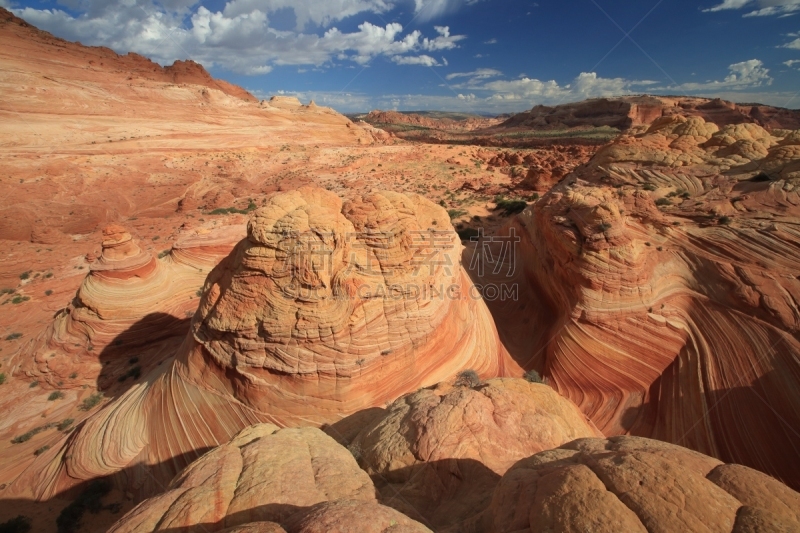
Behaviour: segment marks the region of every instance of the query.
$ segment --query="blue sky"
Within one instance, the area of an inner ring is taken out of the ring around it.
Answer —
[[[800,0],[530,0],[0,0],[1,4],[33,24],[66,39],[110,47],[119,52],[135,51],[164,64],[189,57],[205,65],[213,75],[236,83],[265,98],[273,94],[292,94],[346,112],[380,109],[419,110],[429,109],[494,113],[522,111],[538,104],[551,105],[593,97],[632,93],[691,94],[800,108]]]

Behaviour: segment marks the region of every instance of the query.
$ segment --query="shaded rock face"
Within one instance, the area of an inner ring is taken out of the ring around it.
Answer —
[[[47,498],[87,479],[113,475],[117,484],[141,496],[152,495],[184,466],[245,427],[262,421],[284,426],[313,426],[337,421],[350,413],[383,404],[411,391],[449,378],[468,367],[487,377],[521,372],[501,345],[487,308],[471,289],[471,282],[459,263],[461,245],[443,209],[418,196],[381,192],[343,205],[337,196],[323,189],[303,188],[274,195],[250,220],[247,237],[208,275],[199,308],[172,362],[144,369],[142,379],[88,418],[63,443],[40,456],[15,482],[12,491],[33,491],[35,498]],[[135,251],[123,229],[109,230],[110,251],[122,256]]]
[[[434,388],[424,389],[398,399],[388,408],[386,413],[368,424],[350,445],[362,466],[373,478],[383,501],[409,516],[438,529],[463,522],[479,513],[488,506],[493,488],[502,475],[517,461],[538,452],[556,447],[578,438],[602,436],[576,407],[545,385],[529,383],[521,379],[493,379],[472,388],[444,383]]]
[[[769,476],[739,465],[728,465],[706,456],[680,447],[652,440],[632,437],[616,437],[608,440],[581,439],[555,449],[540,453],[515,464],[500,481],[493,495],[489,509],[472,524],[470,531],[492,533],[563,531],[634,532],[712,531],[716,532],[793,531],[800,528],[797,511],[800,506],[800,495]]]
[[[800,424],[800,344],[796,338],[800,327],[799,242],[796,227],[800,198],[795,168],[798,161],[784,151],[796,146],[789,131],[775,137],[754,124],[718,127],[699,118],[660,118],[643,134],[624,137],[599,152],[586,167],[574,172],[507,227],[522,239],[517,259],[520,283],[529,285],[520,301],[491,305],[504,342],[521,365],[538,369],[558,392],[574,401],[605,435],[633,434],[680,444],[726,461],[746,464],[800,488],[796,427]],[[725,149],[738,144],[743,148],[733,155]]]
[[[279,429],[274,425],[263,424],[249,427],[239,433],[229,442],[216,448],[192,464],[172,480],[165,492],[141,503],[109,530],[114,533],[125,533],[161,531],[234,531],[240,533],[269,532],[307,533],[327,531],[371,531],[381,533],[394,525],[401,525],[407,533],[429,531],[392,509],[381,506],[375,499],[375,491],[370,479],[358,466],[350,453],[321,431],[314,429]]]

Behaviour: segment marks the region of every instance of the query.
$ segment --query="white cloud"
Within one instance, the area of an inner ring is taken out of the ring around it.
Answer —
[[[477,3],[482,0],[414,0],[415,6],[415,15],[422,21],[427,21],[432,20],[446,14],[454,12],[464,5],[471,5]]]
[[[676,86],[666,87],[662,90],[693,92],[708,90],[725,89],[738,90],[759,87],[763,85],[771,85],[773,80],[769,75],[769,69],[765,68],[762,61],[755,59],[733,64],[729,66],[729,74],[723,80],[715,81],[708,81],[704,83],[687,83]]]
[[[452,80],[458,78],[469,78],[475,80],[486,79],[501,76],[502,72],[498,70],[489,68],[481,68],[474,71],[468,72],[459,72],[448,74],[446,77],[447,80]]]
[[[493,44],[497,44],[497,42],[498,42],[496,38],[492,38],[484,42],[484,44],[492,45]]]
[[[788,67],[793,68],[795,64],[796,65],[800,65],[800,60],[789,60],[782,63]]]
[[[296,31],[302,31],[310,24],[323,27],[327,27],[337,21],[362,13],[383,13],[395,7],[395,0],[248,0],[230,0],[225,6],[223,13],[226,17],[233,18],[239,15],[250,13],[257,11],[267,14],[283,9],[289,8],[293,9],[296,19]]]
[[[721,4],[702,10],[705,12],[714,12],[726,10],[733,10],[740,9],[757,4],[759,8],[744,14],[743,17],[750,17],[773,16],[778,15],[785,16],[800,10],[800,0],[724,0]]]
[[[265,74],[280,65],[321,65],[334,60],[348,60],[363,65],[378,56],[392,58],[422,51],[438,51],[456,48],[465,35],[452,35],[448,26],[435,26],[437,36],[429,38],[417,30],[404,35],[402,25],[393,22],[383,27],[366,22],[359,25],[357,31],[345,33],[333,26],[321,34],[278,30],[271,27],[268,13],[285,4],[284,0],[231,0],[222,11],[214,12],[201,5],[193,11],[187,25],[181,25],[186,13],[167,9],[151,0],[104,2],[97,0],[61,0],[72,2],[88,10],[75,18],[64,11],[26,8],[14,12],[32,24],[69,40],[78,40],[85,44],[107,46],[121,53],[133,51],[149,57],[165,65],[177,59],[191,58],[209,67],[216,65],[244,74]],[[329,3],[303,0],[292,4],[295,11],[313,23],[325,24],[331,21],[331,5],[340,5],[344,13],[367,9],[380,10],[388,3],[384,0],[333,0]],[[192,4],[191,0],[167,0],[174,9],[181,9]],[[260,5],[266,10],[250,9]]]
[[[781,46],[782,48],[795,49],[800,50],[800,36],[792,41]],[[797,34],[789,34],[790,37],[797,36]]]
[[[437,66],[441,66],[441,64],[431,57],[427,55],[422,55],[418,56],[396,56],[392,57],[392,61],[400,65],[421,65],[430,67]]]
[[[722,4],[703,10],[703,12],[715,12],[725,10],[740,9],[751,3],[754,0],[724,0]]]
[[[631,93],[632,87],[650,85],[654,82],[645,80],[641,81],[618,78],[606,78],[598,77],[596,73],[582,73],[570,84],[562,86],[553,80],[545,81],[524,77],[511,81],[498,80],[487,83],[482,87],[494,93],[489,98],[499,100],[525,100],[535,103],[551,103],[576,101],[588,98],[619,95]]]

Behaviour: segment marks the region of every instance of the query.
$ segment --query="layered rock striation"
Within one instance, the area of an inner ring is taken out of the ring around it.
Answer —
[[[602,150],[585,168],[579,169],[522,214],[505,230],[521,239],[516,259],[518,280],[524,287],[522,300],[492,306],[505,344],[523,366],[538,368],[558,392],[577,403],[605,435],[633,434],[677,443],[726,461],[747,464],[796,486],[800,486],[800,471],[795,461],[800,445],[795,429],[800,423],[800,343],[797,336],[800,325],[800,236],[796,223],[800,204],[793,133],[783,132],[777,137],[752,124],[718,127],[699,118],[670,117],[656,121],[645,134],[624,137]]]
[[[381,192],[343,204],[335,194],[314,187],[277,194],[251,216],[247,236],[208,276],[189,333],[174,355],[174,362],[155,366],[138,382],[88,419],[59,446],[47,451],[15,482],[15,489],[32,490],[37,497],[49,497],[82,480],[114,475],[118,483],[141,495],[150,495],[192,460],[251,424],[268,421],[280,426],[314,426],[334,422],[356,411],[384,404],[412,390],[447,379],[464,369],[473,369],[485,378],[521,372],[501,345],[489,313],[459,262],[461,245],[443,209],[420,196]],[[150,264],[134,259],[126,259],[131,265]]]

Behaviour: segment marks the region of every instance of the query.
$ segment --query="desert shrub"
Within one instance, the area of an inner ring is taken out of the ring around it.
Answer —
[[[34,455],[36,456],[40,455],[46,451],[50,449],[50,445],[46,445],[39,448],[34,451]]]
[[[462,371],[457,374],[455,383],[453,384],[456,386],[463,387],[467,387],[471,388],[479,386],[481,384],[481,380],[477,372],[471,369],[467,369]]]
[[[133,378],[134,380],[138,379],[141,375],[141,366],[136,366],[132,368],[118,379],[119,382],[124,382],[129,378]]]
[[[11,301],[12,304],[19,304],[24,302],[30,300],[30,297],[27,296],[17,295]]]
[[[664,197],[660,198],[655,201],[655,205],[660,206],[667,206],[672,205],[672,202],[667,198],[662,198]]]
[[[61,391],[53,391],[48,397],[48,401],[53,401],[61,399],[65,396],[64,395]]]
[[[22,273],[19,276],[21,280],[26,280],[30,278],[30,271],[27,271]]]
[[[643,189],[647,191],[654,191],[657,189],[656,186],[650,183],[646,183],[643,185]]]
[[[158,254],[158,258],[161,259],[162,259],[169,255],[171,250],[169,249],[167,249],[162,251]]]
[[[47,290],[46,290],[44,294],[47,296],[49,296],[53,294],[53,291],[49,289]]]
[[[538,200],[540,196],[539,193],[533,193],[533,194],[529,196],[529,201],[536,201]]]
[[[725,216],[723,216],[718,219],[718,222],[723,225],[729,225],[732,221],[731,217]]]
[[[79,410],[84,411],[88,411],[97,406],[102,401],[104,396],[102,392],[96,392],[91,395],[83,400],[83,401],[79,407]]]
[[[536,370],[530,370],[524,374],[523,378],[527,381],[531,383],[539,383],[543,384],[544,380]]]
[[[39,382],[35,380],[29,384],[29,388],[34,388],[39,385]]]
[[[73,424],[74,420],[75,419],[69,418],[63,420],[56,425],[56,427],[59,431],[63,431],[67,429]]]
[[[31,520],[28,516],[18,515],[18,516],[0,524],[0,533],[28,533],[31,529]]]
[[[465,228],[457,232],[459,237],[463,241],[470,241],[473,237],[477,237],[480,235],[480,231],[474,228]]]
[[[70,380],[71,379],[76,379],[78,376],[77,372],[74,372],[69,375]]]
[[[497,202],[497,208],[503,211],[503,216],[509,216],[520,213],[527,207],[527,203],[525,201],[517,200],[502,200],[499,202]]]
[[[62,510],[56,520],[57,529],[58,533],[74,533],[80,530],[82,518],[86,511],[95,514],[109,507],[102,504],[102,498],[109,493],[111,489],[111,485],[108,481],[102,480],[98,480],[90,483],[79,496],[75,500]]]
[[[6,374],[4,373],[0,373],[0,385],[4,384],[6,380]]]
[[[448,209],[448,214],[451,220],[458,218],[467,214],[467,211],[462,210],[458,209],[450,209],[449,211]]]
[[[36,427],[29,431],[23,434],[14,437],[11,441],[12,444],[17,444],[21,443],[26,442],[36,435],[44,431],[51,429],[57,425],[56,423],[49,423],[44,425]]]
[[[598,227],[599,231],[604,232],[605,232],[612,228],[612,225],[609,223],[602,223],[598,225]]]
[[[9,288],[2,288],[4,289],[0,289],[0,295],[13,294],[15,291],[15,289]]]

